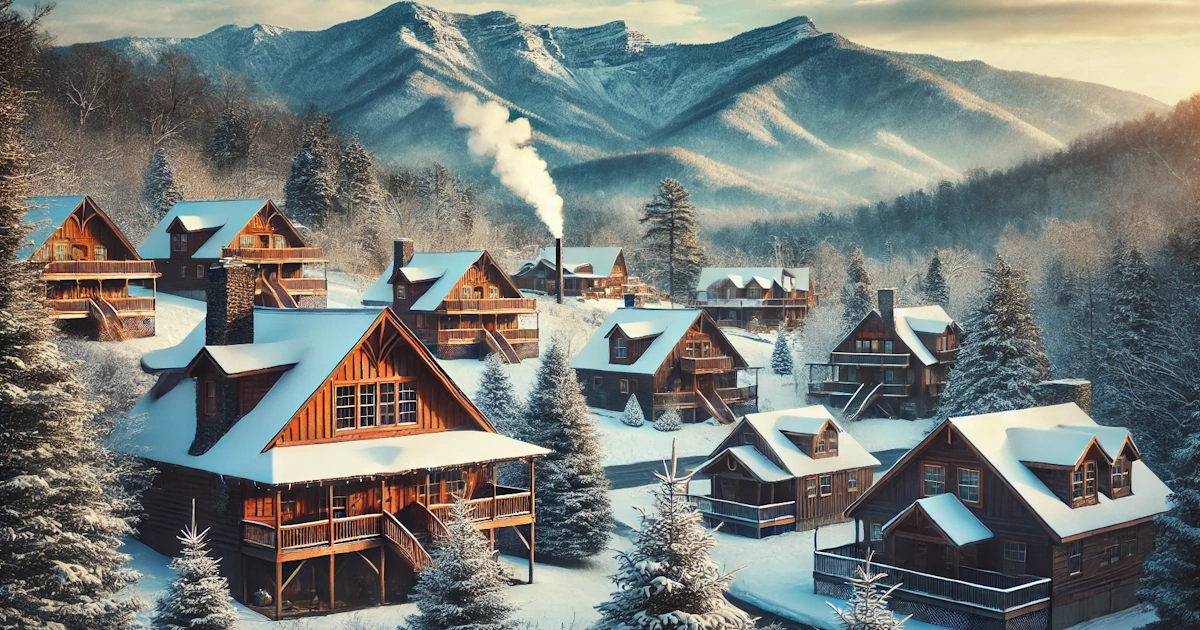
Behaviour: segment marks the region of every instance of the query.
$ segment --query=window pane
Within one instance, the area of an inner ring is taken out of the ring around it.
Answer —
[[[96,246],[94,249],[94,259],[98,261],[102,261],[107,260],[107,251],[105,246]]]
[[[932,496],[945,493],[945,469],[943,466],[931,465],[924,465],[924,496]]]
[[[254,245],[254,237],[251,235],[243,235],[239,237],[239,248],[252,248]]]
[[[852,492],[857,490],[857,471],[851,471],[847,473],[847,484],[848,490]]]
[[[359,427],[372,427],[376,425],[376,384],[364,384],[359,386]]]
[[[335,394],[335,416],[337,429],[350,429],[355,428],[355,386],[337,386]]]
[[[396,412],[396,383],[379,383],[379,425],[395,425],[397,420]]]
[[[979,493],[980,479],[980,472],[976,470],[961,468],[958,471],[959,498],[964,502],[969,503],[979,503],[980,499]]]
[[[400,424],[413,424],[417,422],[417,393],[412,383],[399,383],[397,386],[398,416]]]
[[[819,477],[820,485],[820,492],[823,497],[832,493],[832,477],[827,475]]]

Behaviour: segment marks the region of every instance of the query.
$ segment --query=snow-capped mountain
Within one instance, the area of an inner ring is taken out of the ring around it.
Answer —
[[[298,109],[313,104],[330,113],[340,128],[357,132],[384,159],[401,162],[469,163],[462,132],[453,128],[442,99],[453,92],[468,91],[499,102],[531,119],[539,151],[572,192],[649,195],[646,184],[666,175],[678,174],[702,202],[787,209],[874,198],[957,175],[969,167],[1001,167],[1036,153],[1060,148],[1079,134],[1167,107],[1151,98],[1099,85],[1000,70],[978,62],[954,62],[928,56],[891,53],[859,46],[800,17],[708,45],[655,44],[620,21],[584,29],[524,24],[508,13],[456,14],[405,1],[365,18],[318,31],[297,31],[267,26],[226,26],[192,39],[120,39],[106,44],[132,57],[152,57],[168,46],[179,46],[208,72],[223,68],[238,71]]]

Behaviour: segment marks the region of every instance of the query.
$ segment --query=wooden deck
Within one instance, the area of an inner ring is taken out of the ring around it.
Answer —
[[[311,263],[326,263],[327,259],[322,248],[316,247],[288,247],[284,248],[222,248],[222,258],[237,258],[251,264]]]

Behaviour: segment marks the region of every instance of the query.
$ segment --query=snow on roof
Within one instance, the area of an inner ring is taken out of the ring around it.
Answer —
[[[1095,437],[1094,433],[1079,431],[1058,427],[1045,428],[1015,427],[1007,430],[1007,437],[1021,461],[1025,462],[1074,467],[1085,454]]]
[[[238,232],[249,223],[255,214],[267,204],[267,199],[180,201],[175,204],[147,236],[138,248],[138,254],[144,259],[160,259],[170,257],[170,240],[167,229],[178,217],[186,230],[219,228],[191,257],[198,259],[217,259],[221,257],[222,248],[230,246]]]
[[[563,258],[564,274],[575,275],[575,270],[585,265],[591,265],[591,272],[582,276],[601,278],[607,277],[611,274],[616,261],[622,250],[620,247],[563,247]],[[538,255],[540,259],[548,262],[552,268],[556,260],[556,246],[540,248]],[[533,263],[537,261],[527,261]]]
[[[790,474],[781,469],[764,455],[756,450],[753,446],[743,445],[729,448],[724,451],[734,457],[762,482],[769,483],[784,481],[793,478]],[[710,462],[706,462],[698,468],[703,468]]]
[[[916,501],[883,526],[885,532],[889,531],[893,525],[899,522],[908,514],[919,507],[955,545],[959,547],[993,538],[993,532],[987,527],[953,494],[946,493],[920,499]]]
[[[32,226],[31,232],[27,235],[28,243],[16,251],[16,257],[20,260],[26,260],[38,249],[43,245],[46,241],[83,202],[86,196],[41,196],[28,198],[28,208],[25,220],[25,225]]]
[[[661,334],[665,331],[666,322],[662,320],[652,320],[646,321],[619,323],[613,329],[620,329],[628,339],[641,339]]]
[[[371,306],[389,306],[393,304],[393,289],[390,281],[392,273],[392,268],[390,264],[383,275],[382,275],[367,289],[364,292],[361,300],[364,305]]]
[[[933,365],[939,362],[937,358],[915,333],[938,334],[945,331],[947,327],[953,326],[954,322],[939,304],[915,307],[894,308],[895,333],[924,365]]]
[[[1031,456],[1040,456],[1038,451],[1025,453],[1022,449],[1034,449],[1019,431],[1017,440],[1012,439],[1011,429],[1068,429],[1086,435],[1095,435],[1103,443],[1112,441],[1117,434],[1109,428],[1099,426],[1074,403],[956,418],[948,420],[960,433],[1059,537],[1064,538],[1153,516],[1167,511],[1169,488],[1140,460],[1134,462],[1131,471],[1132,495],[1113,500],[1100,492],[1097,505],[1072,508],[1047,488],[1043,482],[1021,462]]]
[[[259,343],[228,345],[205,345],[204,350],[225,374],[232,375],[286,366],[292,366],[298,363],[309,343],[297,340],[287,340],[269,343]]]
[[[702,311],[694,309],[617,308],[592,336],[571,362],[571,368],[649,375],[654,374],[687,331],[701,315]],[[632,365],[610,363],[608,336],[616,325],[628,334],[630,329],[640,332],[658,330],[658,336]]]
[[[701,270],[695,291],[706,291],[714,285],[728,278],[738,288],[744,288],[749,282],[753,281],[763,288],[770,288],[773,283],[777,283],[785,290],[807,290],[809,285],[809,268],[757,267],[706,267]]]
[[[419,312],[433,312],[440,306],[466,271],[480,259],[485,252],[481,250],[454,252],[428,252],[416,253],[407,265],[398,270],[410,282],[421,282],[435,280],[434,284],[411,306],[409,310]],[[384,272],[363,295],[362,302],[367,305],[392,305],[392,293],[391,282],[393,275],[393,265],[389,264]]]

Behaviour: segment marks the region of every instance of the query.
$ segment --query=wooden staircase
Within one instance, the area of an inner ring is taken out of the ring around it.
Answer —
[[[97,322],[100,340],[120,341],[125,339],[124,331],[118,314],[115,308],[102,297],[96,296],[88,299],[88,308],[89,316]]]
[[[485,339],[488,346],[493,352],[499,353],[506,364],[519,364],[521,361],[515,350],[505,337],[501,334],[496,333],[490,330],[484,329]]]
[[[422,571],[432,566],[432,559],[425,547],[417,536],[406,527],[395,515],[385,512],[382,524],[382,529],[385,539],[389,541],[401,557],[405,558],[416,571]]]
[[[848,421],[854,421],[859,419],[865,411],[869,409],[880,396],[884,385],[883,383],[873,384],[869,384],[863,383],[847,403],[843,409],[843,417]]]
[[[715,418],[722,424],[734,424],[737,420],[736,416],[715,390],[705,391],[697,391],[697,399],[706,411]]]

